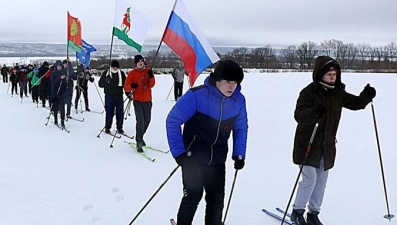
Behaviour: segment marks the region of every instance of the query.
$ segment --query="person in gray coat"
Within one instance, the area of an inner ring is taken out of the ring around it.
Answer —
[[[173,69],[172,76],[174,80],[174,98],[176,102],[182,95],[183,89],[184,75],[187,74],[185,70],[184,64],[182,61],[178,61],[178,66]]]

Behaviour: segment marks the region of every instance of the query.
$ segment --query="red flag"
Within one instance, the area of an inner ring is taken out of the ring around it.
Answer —
[[[81,24],[79,19],[70,15],[67,11],[68,17],[67,35],[68,39],[68,46],[72,48],[74,50],[78,52],[80,51],[82,45],[82,41],[81,34],[82,33]]]

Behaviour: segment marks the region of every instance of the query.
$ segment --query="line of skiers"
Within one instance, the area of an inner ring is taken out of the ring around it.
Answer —
[[[89,67],[84,68],[82,64],[78,67],[77,71],[74,71],[72,64],[69,60],[57,60],[51,67],[47,61],[44,61],[38,69],[36,65],[18,65],[18,62],[14,67],[8,68],[5,64],[1,69],[1,73],[3,76],[3,82],[8,83],[8,73],[11,84],[11,95],[18,94],[17,86],[19,85],[19,94],[21,98],[28,97],[28,89],[32,96],[32,101],[38,105],[40,98],[42,107],[46,107],[47,100],[55,119],[54,120],[55,124],[58,124],[57,112],[60,112],[61,116],[61,126],[65,126],[64,122],[65,118],[65,113],[67,117],[71,118],[71,107],[74,90],[76,90],[75,107],[76,112],[78,108],[78,104],[81,95],[83,95],[85,104],[85,110],[90,112],[88,97],[88,82],[94,82],[94,78],[89,71]],[[64,107],[65,103],[67,107],[65,112]],[[74,81],[76,81],[76,86],[74,89]]]

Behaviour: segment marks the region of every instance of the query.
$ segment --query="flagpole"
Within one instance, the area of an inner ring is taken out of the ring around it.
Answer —
[[[174,4],[172,9],[168,20],[166,25],[161,39],[155,55],[152,62],[151,67],[152,68],[154,68],[155,61],[157,57],[159,51],[163,41],[163,39],[165,35],[166,30],[170,22],[171,16],[175,8],[176,4],[178,0],[175,0]]]
[[[68,37],[69,31],[69,11],[67,11],[67,33],[66,31],[67,38],[66,38],[67,40],[66,49],[67,47],[66,51],[67,55],[66,60],[67,60],[66,73],[66,83],[68,89],[69,72],[69,67],[68,69],[69,63],[69,59],[68,61],[69,57],[68,58],[69,50],[68,42],[69,35]]]
[[[110,72],[111,65],[112,55],[113,41],[114,41],[113,28],[112,29],[112,35],[110,48],[109,63],[109,70]]]
[[[68,54],[69,50],[68,45],[68,39],[69,29],[68,31],[69,27],[69,11],[67,11],[67,30],[66,34],[67,38],[66,37],[67,42],[66,47],[67,58],[68,58]]]

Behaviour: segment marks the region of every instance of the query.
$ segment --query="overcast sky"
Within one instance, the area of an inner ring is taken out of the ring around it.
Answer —
[[[346,43],[367,43],[374,47],[387,45],[391,42],[397,42],[397,0],[237,0],[184,0],[185,5],[200,28],[213,46],[264,46],[269,44],[275,46],[298,45],[305,41],[312,41],[318,44],[325,40],[334,39],[340,40]],[[68,9],[73,16],[80,18],[82,25],[83,39],[92,44],[110,44],[115,8],[115,0],[68,0],[64,1],[52,0],[4,0],[0,8],[0,42],[30,42],[53,43],[66,43],[66,22]],[[133,6],[144,13],[151,21],[152,27],[147,36],[145,44],[159,44],[162,35],[175,0],[126,0]]]

